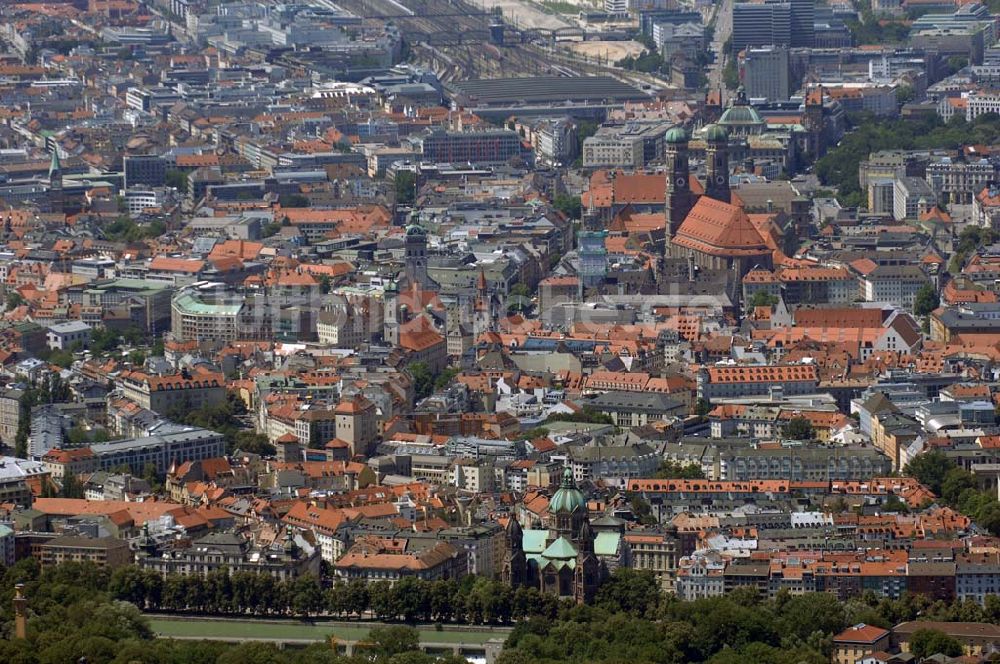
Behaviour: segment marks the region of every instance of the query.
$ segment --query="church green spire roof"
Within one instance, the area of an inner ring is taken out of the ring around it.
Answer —
[[[576,558],[578,552],[571,542],[560,536],[542,552],[542,556],[549,559],[562,560]]]
[[[549,505],[549,510],[552,513],[567,512],[574,512],[579,509],[586,510],[586,499],[580,490],[576,488],[571,467],[566,467],[563,473],[562,480],[560,487],[555,493],[552,498]]]

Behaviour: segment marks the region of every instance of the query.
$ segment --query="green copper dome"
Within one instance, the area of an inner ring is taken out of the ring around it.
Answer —
[[[738,90],[735,98],[729,107],[724,111],[717,124],[727,127],[732,126],[763,125],[765,122],[758,112],[750,104],[745,91],[742,85]]]
[[[704,137],[705,141],[728,141],[728,133],[725,128],[717,124],[710,124],[705,128]]]
[[[580,509],[586,510],[586,500],[582,492],[576,488],[571,468],[567,467],[564,471],[560,488],[556,491],[551,500],[548,508],[551,513],[568,512],[574,512]]]
[[[666,143],[671,144],[685,143],[688,142],[688,135],[684,128],[680,126],[674,126],[666,132],[664,139]]]
[[[752,106],[734,105],[723,112],[719,120],[719,124],[727,126],[732,125],[756,125],[763,124],[764,121],[757,111]]]

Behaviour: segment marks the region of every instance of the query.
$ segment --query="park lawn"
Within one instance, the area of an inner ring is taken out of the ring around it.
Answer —
[[[367,625],[351,626],[321,622],[314,623],[298,622],[275,622],[259,620],[229,620],[177,619],[148,616],[153,633],[161,637],[198,637],[210,640],[214,638],[227,639],[231,638],[262,639],[291,639],[324,641],[332,635],[344,640],[355,641],[366,639],[371,628]],[[502,631],[461,631],[444,629],[440,631],[425,628],[419,630],[421,640],[434,643],[449,643],[482,644],[494,637],[506,638],[507,633]]]

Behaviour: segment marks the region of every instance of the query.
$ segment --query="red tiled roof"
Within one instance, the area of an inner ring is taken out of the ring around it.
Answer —
[[[771,250],[764,239],[752,223],[743,208],[702,196],[681,225],[672,241],[677,245],[711,255],[722,256],[742,256],[764,254],[769,254]]]

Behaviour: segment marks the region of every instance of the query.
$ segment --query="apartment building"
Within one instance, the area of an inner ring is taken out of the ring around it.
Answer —
[[[651,571],[656,577],[665,592],[675,592],[675,578],[679,555],[677,537],[669,533],[647,532],[636,532],[624,535],[624,539],[631,552],[631,565],[632,569]]]
[[[370,583],[383,580],[393,583],[407,576],[428,580],[451,579],[460,579],[467,574],[467,555],[448,542],[437,542],[429,545],[414,539],[387,539],[375,537],[366,537],[358,541],[334,565],[334,573],[340,579],[348,580],[362,579]]]
[[[49,472],[41,462],[4,456],[0,458],[0,503],[10,503],[26,507],[31,505],[33,497],[32,486],[37,486],[41,489],[42,484],[49,481]]]
[[[200,340],[233,341],[239,338],[238,329],[239,316],[244,307],[244,297],[232,293],[228,294],[207,286],[185,288],[178,291],[171,300],[171,332],[176,341]]]
[[[997,181],[997,167],[994,162],[986,158],[967,160],[953,159],[949,157],[943,157],[928,163],[926,173],[926,179],[936,199],[948,203],[968,204],[973,202],[973,198],[986,187]]]
[[[671,417],[679,417],[687,414],[687,409],[683,403],[665,394],[653,392],[608,392],[597,395],[586,403],[596,410],[611,417],[616,426],[631,428],[644,425]]]
[[[204,577],[217,570],[227,570],[231,573],[246,572],[269,575],[278,580],[288,580],[303,576],[318,576],[321,558],[317,551],[310,555],[296,545],[293,538],[286,534],[276,547],[262,548],[233,533],[220,532],[210,534],[192,542],[152,555],[140,555],[137,560],[140,567],[162,574],[180,574]]]
[[[596,134],[583,140],[582,152],[583,168],[617,167],[630,169],[641,168],[648,164],[662,160],[664,152],[664,137],[670,127],[669,123],[628,123],[622,126],[601,127]]]
[[[219,433],[205,429],[168,424],[161,427],[152,435],[131,439],[92,444],[90,448],[98,459],[100,469],[106,470],[123,466],[128,466],[133,474],[141,475],[149,464],[159,473],[165,473],[173,463],[177,463],[221,457],[226,453],[225,438]]]
[[[930,281],[919,267],[911,265],[901,266],[879,266],[864,275],[861,280],[861,294],[863,299],[868,302],[882,302],[907,309],[912,309],[917,292]]]
[[[52,449],[45,453],[41,460],[45,468],[54,479],[61,480],[65,477],[67,472],[77,475],[94,472],[100,467],[97,457],[89,447],[74,449]]]
[[[341,401],[334,410],[336,425],[336,438],[347,443],[352,456],[359,454],[367,456],[379,437],[377,407],[373,402],[360,395]]]
[[[132,563],[132,555],[127,541],[113,537],[94,538],[71,535],[65,535],[48,540],[38,546],[38,558],[42,567],[51,567],[66,563],[90,563],[99,567],[114,569]]]
[[[698,397],[710,401],[721,398],[730,398],[771,394],[776,391],[789,396],[814,393],[818,387],[819,375],[817,368],[813,365],[806,364],[798,365],[786,365],[756,366],[723,366],[703,368],[697,373],[697,387]]]
[[[927,181],[918,177],[902,176],[894,180],[893,201],[893,216],[897,221],[910,220],[916,220],[936,203],[934,193]]]
[[[221,373],[197,368],[193,371],[184,370],[180,373],[169,375],[150,374],[143,371],[123,372],[119,377],[117,384],[123,396],[140,407],[161,414],[180,408],[190,411],[223,403],[226,399],[225,376]]]

